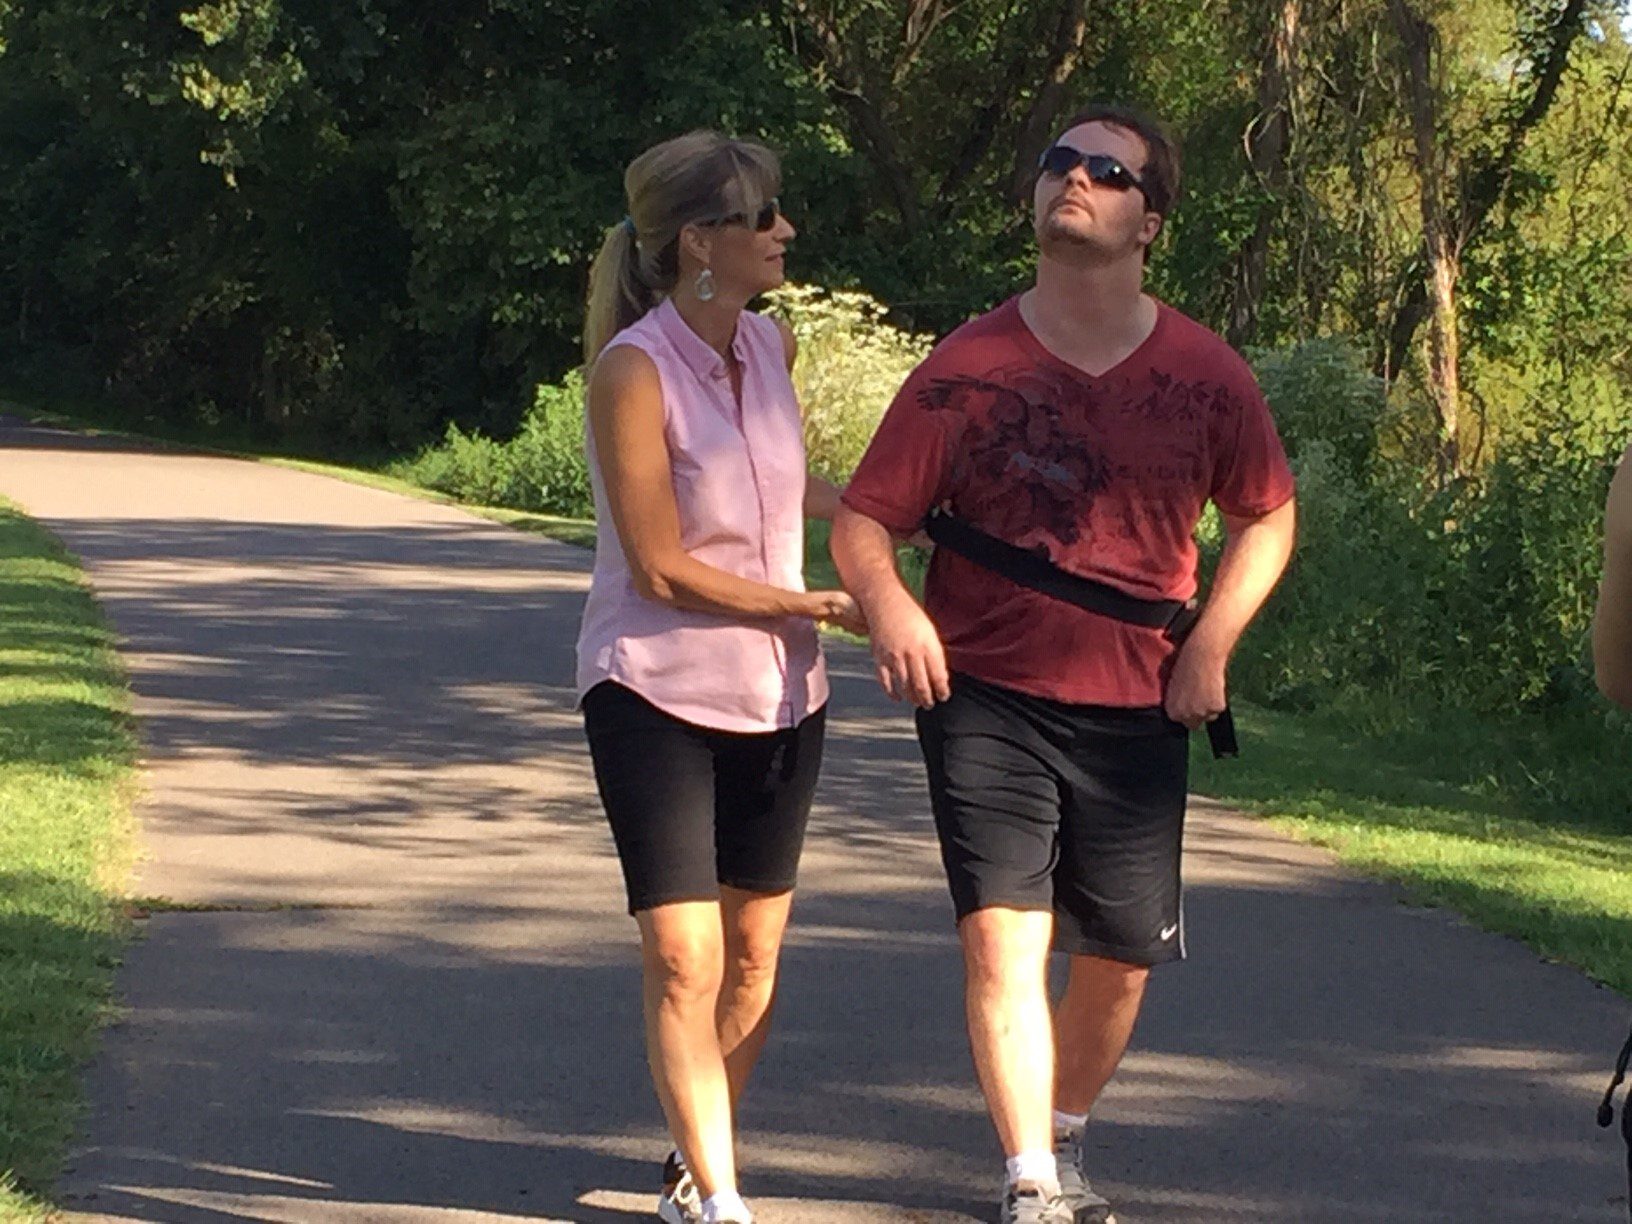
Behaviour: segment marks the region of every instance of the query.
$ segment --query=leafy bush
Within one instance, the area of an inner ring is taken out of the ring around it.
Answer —
[[[884,306],[864,294],[788,286],[770,296],[770,310],[789,321],[801,345],[794,379],[804,413],[811,468],[841,484],[853,470],[889,402],[909,372],[927,354],[931,342],[883,322]],[[391,470],[401,478],[475,503],[582,517],[594,514],[583,439],[585,386],[581,372],[574,372],[557,385],[541,385],[515,436],[504,442],[450,423],[442,441]]]
[[[1251,355],[1252,365],[1289,449],[1295,456],[1307,445],[1318,443],[1329,451],[1327,458],[1346,478],[1361,482],[1371,480],[1391,417],[1382,381],[1371,374],[1358,347],[1339,337],[1322,337],[1288,348],[1255,350]]]
[[[581,517],[594,514],[584,444],[584,382],[576,371],[557,385],[540,385],[515,437],[501,442],[477,432],[466,433],[450,422],[442,444],[422,450],[415,458],[392,468],[393,475],[473,503]]]
[[[1422,691],[1437,669],[1433,651],[1418,648],[1432,635],[1433,611],[1424,593],[1434,566],[1430,538],[1399,501],[1355,480],[1329,444],[1317,440],[1306,443],[1291,454],[1299,490],[1299,545],[1283,584],[1254,626],[1234,674],[1243,694],[1286,709],[1342,704],[1358,690],[1369,693]]]
[[[1511,438],[1496,461],[1452,501],[1452,518],[1443,538],[1444,596],[1437,611],[1445,631],[1446,670],[1455,678],[1450,692],[1471,707],[1494,712],[1596,697],[1587,656],[1591,621],[1601,569],[1603,507],[1618,448],[1607,449],[1604,438],[1555,436],[1547,438]]]
[[[1599,573],[1602,505],[1620,443],[1601,430],[1510,439],[1495,462],[1451,489],[1436,492],[1412,481],[1418,467],[1388,456],[1398,442],[1379,386],[1340,341],[1324,340],[1256,357],[1260,379],[1283,432],[1299,483],[1300,541],[1287,577],[1253,629],[1235,670],[1237,688],[1245,695],[1285,709],[1366,705],[1374,711],[1454,708],[1492,717],[1565,704],[1588,707],[1593,697],[1586,648]],[[1201,538],[1212,559],[1221,543],[1216,529]]]

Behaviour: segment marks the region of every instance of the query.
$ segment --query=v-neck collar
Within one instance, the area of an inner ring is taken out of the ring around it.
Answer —
[[[1068,361],[1048,348],[1035,333],[1027,321],[1021,308],[1021,294],[1015,294],[1006,304],[1006,309],[1013,311],[1013,321],[1021,337],[1022,345],[1040,359],[1070,373],[1074,377],[1090,383],[1101,383],[1125,374],[1142,363],[1148,363],[1149,354],[1167,327],[1170,309],[1165,303],[1153,297],[1157,310],[1156,320],[1148,335],[1123,358],[1101,373],[1095,374]]]

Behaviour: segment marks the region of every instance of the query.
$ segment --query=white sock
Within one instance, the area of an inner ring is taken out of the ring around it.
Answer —
[[[1006,1160],[1008,1182],[1012,1184],[1023,1182],[1033,1184],[1044,1190],[1046,1194],[1057,1193],[1059,1188],[1058,1165],[1052,1150],[1021,1152]]]
[[[744,1201],[736,1190],[721,1190],[702,1202],[702,1218],[705,1224],[716,1224],[720,1221],[739,1221],[743,1224],[751,1224],[752,1217]]]
[[[1053,1113],[1053,1126],[1056,1131],[1064,1131],[1079,1132],[1084,1129],[1088,1114],[1071,1114],[1055,1109]]]

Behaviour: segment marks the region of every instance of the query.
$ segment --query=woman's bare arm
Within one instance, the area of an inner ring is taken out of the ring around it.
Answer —
[[[682,548],[679,515],[673,492],[671,462],[665,437],[661,386],[655,365],[646,354],[631,346],[620,345],[606,351],[596,363],[588,391],[588,413],[613,521],[637,588],[643,597],[678,607],[736,617],[765,618],[800,616],[815,619],[846,619],[854,615],[853,603],[843,591],[794,592],[743,578],[697,560]]]

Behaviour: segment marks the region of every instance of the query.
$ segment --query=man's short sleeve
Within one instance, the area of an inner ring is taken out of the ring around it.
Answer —
[[[918,531],[931,508],[943,501],[947,493],[951,453],[948,413],[929,406],[920,394],[933,375],[929,372],[938,364],[934,353],[907,378],[892,402],[841,498],[845,506],[882,524],[894,534],[905,535]]]
[[[1229,409],[1222,418],[1210,496],[1224,514],[1246,518],[1258,517],[1281,507],[1295,495],[1294,480],[1283,446],[1265,398],[1246,363],[1235,356],[1227,383]]]

